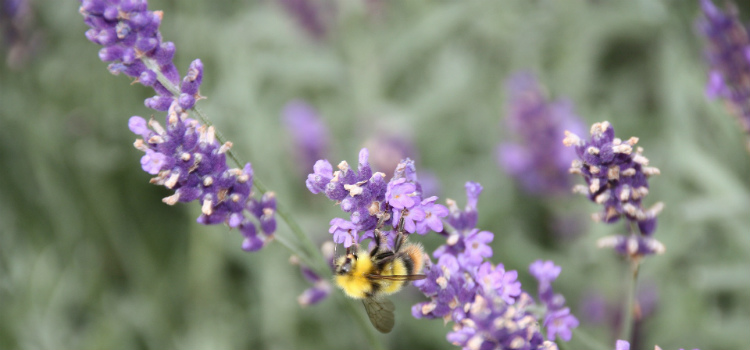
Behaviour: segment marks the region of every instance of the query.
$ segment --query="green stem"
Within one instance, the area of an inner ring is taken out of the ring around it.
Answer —
[[[293,234],[296,242],[289,240],[286,236],[275,235],[277,241],[295,255],[305,264],[321,276],[331,276],[331,272],[325,259],[320,251],[309,237],[281,204],[277,203],[276,214],[288,227]],[[380,350],[384,349],[383,345],[367,319],[355,306],[353,300],[343,298],[341,294],[336,294],[339,301],[357,322],[362,329],[373,349]],[[144,57],[142,60],[146,66],[157,74],[157,80],[175,96],[179,96],[180,92],[179,88],[166,78],[153,60]],[[202,123],[208,126],[212,125],[203,111],[196,106],[192,108]],[[255,176],[253,185],[262,195],[269,191],[267,187]],[[231,149],[226,153],[238,168],[242,168],[242,164]],[[218,142],[224,144],[224,136],[218,131],[214,131]]]
[[[628,280],[627,294],[621,322],[621,330],[619,339],[631,341],[633,325],[635,321],[634,314],[634,310],[636,294],[637,283],[640,261],[638,256],[631,258]]]

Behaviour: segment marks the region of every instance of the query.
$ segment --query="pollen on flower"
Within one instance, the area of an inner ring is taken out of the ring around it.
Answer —
[[[357,183],[353,184],[346,184],[344,185],[344,189],[346,189],[352,197],[353,197],[362,193],[364,189],[360,186],[361,184],[360,183]]]
[[[661,174],[659,169],[655,167],[650,167],[644,166],[642,169],[643,173],[648,176],[659,175]]]
[[[145,144],[144,140],[142,139],[136,139],[133,144],[134,148],[135,148],[143,152],[145,152],[148,148]]]
[[[148,143],[156,144],[163,143],[164,141],[163,137],[159,135],[155,135],[151,137],[150,137],[148,141]]]
[[[592,180],[591,178],[591,182],[589,185],[589,189],[590,193],[595,193],[599,191],[600,187],[600,179],[598,178],[593,178]]]
[[[600,122],[592,124],[590,131],[590,134],[595,137],[599,137],[604,134],[605,131],[611,127],[610,123],[607,121],[602,121],[604,122]]]
[[[619,180],[620,172],[620,167],[615,165],[608,167],[607,174],[608,181],[609,180]]]
[[[574,193],[583,194],[588,194],[588,188],[584,185],[582,185],[578,184],[580,185],[576,185],[572,188],[572,192]]]
[[[568,147],[573,146],[580,146],[583,142],[580,138],[580,137],[575,134],[571,132],[566,130],[565,133],[565,137],[563,140],[563,144]]]
[[[180,195],[179,193],[176,193],[172,195],[164,198],[161,200],[166,204],[170,205],[174,205],[179,201]]]
[[[201,210],[203,214],[209,216],[213,213],[212,204],[212,200],[209,195],[206,197],[209,197],[204,199],[202,205]]]
[[[219,148],[218,153],[221,154],[228,152],[232,147],[233,145],[233,143],[229,141],[227,141]]]
[[[610,193],[608,192],[604,192],[597,196],[596,195],[595,202],[598,204],[602,204],[606,202],[610,199]]]
[[[436,304],[432,303],[426,303],[422,305],[421,310],[421,311],[423,315],[427,315],[431,313],[436,308]]]
[[[632,153],[632,149],[631,145],[627,144],[621,144],[612,147],[613,152],[623,154],[630,154]]]

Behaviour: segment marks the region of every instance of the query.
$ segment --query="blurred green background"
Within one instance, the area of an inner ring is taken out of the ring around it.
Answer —
[[[589,214],[600,209],[580,196],[549,198],[528,195],[495,164],[495,145],[511,136],[504,130],[504,79],[517,70],[533,70],[552,98],[569,97],[586,123],[609,120],[620,138],[638,136],[652,165],[661,169],[662,175],[652,178],[648,206],[660,200],[667,204],[655,236],[667,246],[665,255],[648,258],[641,267],[640,283],[658,296],[653,307],[639,323],[634,350],[654,348],[747,349],[750,342],[750,163],[743,132],[721,104],[704,98],[706,70],[693,22],[698,14],[698,1],[635,0],[629,1],[424,1],[347,0],[313,1],[325,33],[311,36],[282,3],[271,1],[150,0],[150,10],[163,9],[162,36],[177,45],[175,62],[183,74],[191,60],[201,58],[206,66],[200,107],[230,141],[242,161],[251,161],[256,172],[318,244],[330,238],[327,221],[343,214],[324,197],[310,194],[303,183],[307,172],[294,164],[290,137],[279,118],[285,102],[300,97],[316,107],[331,130],[331,163],[346,159],[353,165],[365,140],[383,132],[411,139],[419,153],[417,168],[431,170],[441,183],[440,196],[465,204],[464,182],[481,182],[480,227],[495,233],[493,261],[517,270],[526,289],[536,294],[527,265],[537,259],[552,259],[564,269],[555,286],[581,321],[581,328],[612,350],[617,332],[612,324],[625,291],[626,262],[594,244],[599,237],[622,232],[623,226],[590,223]],[[276,243],[253,255],[240,250],[241,236],[223,226],[205,227],[196,223],[198,204],[167,207],[160,200],[171,193],[149,183],[126,123],[131,115],[164,117],[142,106],[152,92],[122,76],[112,76],[97,56],[98,46],[87,41],[78,1],[32,1],[33,20],[26,29],[34,39],[29,57],[13,67],[0,65],[0,349],[369,349],[364,333],[334,299],[302,309],[295,299],[308,285],[288,261],[289,253]],[[413,286],[393,298],[397,305],[397,326],[391,334],[378,336],[386,348],[455,348],[444,339],[450,328],[438,320],[415,320],[409,306],[423,299]],[[582,312],[595,296],[612,306],[598,322]],[[430,251],[443,242],[436,234],[418,238]],[[576,336],[566,349],[587,349]],[[740,5],[744,20],[750,18],[750,5]],[[278,234],[289,234],[282,222]]]

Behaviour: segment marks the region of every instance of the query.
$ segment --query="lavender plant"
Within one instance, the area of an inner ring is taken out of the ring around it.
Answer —
[[[468,203],[464,209],[459,209],[455,201],[447,200],[448,207],[435,203],[438,197],[423,198],[414,163],[408,158],[399,163],[390,181],[386,184],[382,173],[372,173],[368,162],[369,152],[364,148],[360,153],[358,171],[353,171],[346,161],[341,162],[335,173],[327,160],[318,161],[312,174],[308,176],[307,187],[313,193],[323,193],[348,213],[350,220],[335,218],[330,221],[333,241],[348,247],[360,244],[367,239],[372,239],[374,230],[383,231],[392,243],[398,233],[398,224],[403,217],[403,229],[409,233],[425,234],[431,231],[443,236],[447,242],[432,252],[437,263],[429,262],[425,269],[426,279],[413,282],[429,300],[412,306],[412,315],[417,318],[440,318],[454,323],[453,331],[447,335],[448,342],[466,349],[557,349],[554,339],[570,340],[572,329],[578,326],[578,321],[564,305],[564,297],[553,292],[550,284],[562,270],[550,261],[532,263],[531,272],[540,282],[539,295],[544,312],[541,316],[547,335],[545,339],[537,322],[537,317],[531,311],[535,304],[532,297],[522,290],[517,271],[506,271],[503,264],[494,264],[487,260],[493,253],[489,243],[494,239],[494,233],[476,228],[478,216],[477,203],[483,186],[470,181],[466,185]],[[380,226],[387,221],[391,226]]]
[[[628,235],[617,235],[603,238],[598,241],[599,247],[611,247],[618,253],[629,258],[631,262],[631,267],[626,307],[623,312],[623,317],[621,333],[622,338],[631,338],[633,307],[640,259],[645,256],[664,253],[665,249],[664,245],[653,237],[657,222],[657,216],[665,206],[660,202],[645,210],[642,201],[649,191],[648,177],[660,174],[659,169],[648,166],[649,162],[642,154],[643,148],[632,149],[639,140],[633,136],[625,142],[615,136],[614,129],[608,121],[592,124],[590,132],[592,138],[585,140],[567,130],[563,143],[567,146],[574,146],[579,159],[573,161],[570,172],[581,175],[588,186],[578,185],[574,187],[574,191],[584,194],[592,201],[603,206],[603,210],[591,216],[596,221],[614,223],[624,218]]]
[[[313,107],[304,101],[300,100],[293,100],[286,104],[282,112],[282,118],[285,125],[293,140],[295,157],[301,171],[306,173],[314,164],[318,160],[327,156],[329,145],[329,134],[327,126]]]
[[[644,208],[642,201],[649,192],[648,177],[661,173],[658,168],[648,166],[649,160],[642,155],[643,149],[639,147],[634,148],[639,138],[633,137],[625,141],[615,137],[614,130],[608,121],[592,124],[590,132],[591,138],[587,141],[570,132],[566,132],[566,136],[563,142],[566,146],[574,146],[579,159],[573,161],[570,169],[571,173],[578,174],[583,177],[587,185],[575,185],[574,191],[585,195],[592,201],[603,206],[603,210],[592,215],[593,220],[598,222],[613,223],[618,222],[622,217],[626,221],[628,234],[603,238],[599,242],[600,246],[612,247],[615,251],[636,261],[639,257],[664,252],[664,245],[653,237],[657,222],[657,215],[663,210],[663,203],[658,202],[648,209]]]
[[[746,133],[750,133],[750,38],[749,29],[739,20],[737,7],[732,3],[727,4],[726,10],[722,11],[710,0],[700,0],[702,14],[696,23],[698,30],[705,40],[705,55],[710,69],[709,78],[706,88],[706,95],[711,98],[723,98],[730,112],[736,116]]]
[[[479,195],[483,188],[477,183],[466,183],[467,205],[461,210],[455,201],[447,200],[445,205],[437,204],[438,198],[425,196],[424,184],[417,179],[415,162],[407,159],[398,164],[392,179],[371,170],[368,151],[363,149],[356,171],[345,162],[338,163],[337,171],[325,160],[317,161],[305,184],[312,193],[323,193],[345,212],[346,218],[333,218],[330,222],[331,241],[346,247],[371,244],[376,228],[387,235],[387,245],[393,246],[401,222],[406,233],[443,237],[445,243],[435,250],[425,270],[427,278],[415,284],[428,300],[414,305],[411,311],[415,318],[440,318],[453,324],[447,338],[449,342],[467,349],[555,349],[557,339],[568,342],[578,324],[561,294],[555,293],[551,284],[560,274],[561,268],[550,261],[536,260],[528,270],[538,282],[537,300],[519,284],[517,271],[507,270],[502,263],[492,264],[494,233],[477,228]],[[197,221],[202,224],[226,224],[243,234],[243,250],[258,251],[276,237],[276,214],[280,212],[273,193],[258,189],[251,164],[230,166],[232,143],[224,141],[194,106],[203,97],[199,92],[204,67],[199,59],[192,63],[183,78],[172,62],[175,44],[162,42],[158,27],[163,14],[147,10],[145,1],[84,1],[80,9],[91,29],[86,35],[92,41],[106,47],[99,53],[102,59],[111,63],[108,69],[114,74],[122,73],[153,89],[157,95],[146,100],[146,107],[167,113],[164,123],[135,116],[129,120],[129,129],[140,137],[134,144],[143,153],[141,168],[153,176],[152,182],[175,191],[163,201],[168,204],[199,201],[202,213]],[[615,138],[610,124],[604,122],[593,128],[591,141],[569,134],[565,143],[575,147],[581,160],[574,162],[573,171],[583,175],[588,185],[576,188],[605,209],[594,218],[609,223],[622,219],[628,223],[629,234],[604,239],[599,242],[636,261],[642,256],[664,252],[664,246],[653,238],[661,203],[645,210],[641,201],[648,192],[648,176],[658,174],[658,169],[649,167],[632,139],[624,142]],[[314,253],[300,242],[293,242],[303,262],[293,259],[312,286],[297,299],[302,306],[324,301],[332,292],[326,273],[310,262]],[[559,110],[542,103],[539,91],[531,84],[522,94],[529,104],[518,107],[518,122],[527,121],[533,117],[555,115]],[[519,181],[531,181],[530,188],[555,188],[564,181],[551,180],[548,187],[540,179],[558,170],[541,166],[542,170],[532,167],[521,167]],[[534,164],[550,160],[531,149],[514,150],[529,156]],[[553,135],[536,143],[544,145],[559,138],[548,124],[543,130]],[[627,349],[618,341],[617,350]],[[526,136],[521,127],[517,133]]]
[[[505,85],[507,90],[506,117],[505,122],[507,129],[518,141],[501,143],[498,147],[498,161],[502,168],[519,182],[527,192],[540,195],[549,194],[558,194],[567,192],[570,186],[568,175],[568,169],[575,156],[573,151],[560,145],[559,141],[564,135],[565,130],[576,132],[583,132],[583,124],[573,110],[572,102],[566,100],[548,101],[534,75],[528,72],[519,72],[508,78]]]
[[[180,80],[178,71],[172,60],[175,50],[174,43],[162,41],[159,28],[163,15],[161,11],[149,11],[146,1],[128,1],[82,0],[80,11],[90,29],[85,33],[88,39],[103,46],[99,53],[101,61],[111,62],[108,68],[114,74],[124,73],[143,85],[152,88],[159,94],[144,101],[146,106],[157,111],[167,111],[166,128],[152,118],[149,122],[139,116],[132,116],[127,124],[131,131],[142,138],[135,141],[134,146],[146,154],[140,159],[143,171],[155,176],[150,182],[176,191],[162,201],[170,206],[180,202],[200,201],[202,214],[197,221],[205,225],[225,223],[232,228],[237,228],[244,237],[242,248],[248,251],[258,251],[269,241],[276,229],[276,202],[274,192],[267,192],[260,197],[252,197],[253,171],[250,163],[246,163],[241,169],[228,167],[226,154],[232,147],[232,142],[219,143],[214,128],[189,117],[196,101],[203,98],[198,91],[203,79],[203,64],[199,59],[192,62],[185,77]],[[259,233],[251,217],[255,217],[261,229]]]

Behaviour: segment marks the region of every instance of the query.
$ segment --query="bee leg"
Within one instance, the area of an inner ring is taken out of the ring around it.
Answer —
[[[374,239],[375,245],[371,251],[370,252],[370,256],[374,257],[375,256],[379,253],[381,246],[381,244],[384,244],[384,237],[379,229],[375,229],[374,232]]]

